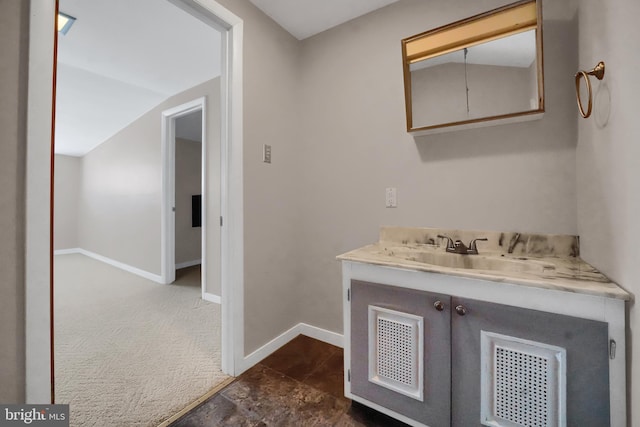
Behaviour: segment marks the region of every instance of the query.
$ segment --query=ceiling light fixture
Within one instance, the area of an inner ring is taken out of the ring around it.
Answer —
[[[66,35],[69,30],[75,21],[77,19],[69,15],[60,12],[58,13],[57,22],[57,31],[65,35]]]

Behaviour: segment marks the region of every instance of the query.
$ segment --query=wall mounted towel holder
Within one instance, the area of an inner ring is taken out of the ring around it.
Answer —
[[[591,71],[580,71],[575,74],[575,82],[576,96],[579,112],[583,118],[587,118],[591,115],[592,109],[592,89],[589,76],[595,76],[599,80],[603,79],[605,71],[605,63],[601,60]],[[588,99],[587,110],[585,113],[580,95],[580,78],[584,78],[588,94]]]

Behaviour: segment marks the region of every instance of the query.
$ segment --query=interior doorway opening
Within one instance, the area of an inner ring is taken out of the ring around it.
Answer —
[[[206,274],[207,228],[208,172],[206,167],[208,148],[206,121],[206,98],[202,97],[164,111],[162,115],[163,198],[162,279],[164,284],[170,284],[175,281],[177,269],[196,265],[200,260],[201,268],[201,286],[203,299],[206,293]],[[199,141],[199,163],[196,171],[192,170],[194,153],[193,146]],[[199,209],[194,212],[194,202],[189,196],[195,197],[199,202]],[[194,247],[199,246],[199,257],[195,258]],[[199,182],[199,191],[195,191],[194,181]],[[195,228],[201,232],[195,233],[190,228]],[[193,244],[196,239],[199,245]],[[195,129],[195,125],[199,125],[199,129]],[[189,195],[185,192],[197,193]],[[191,227],[187,227],[190,219]]]
[[[49,190],[53,182],[52,153],[55,93],[52,89],[55,83],[56,43],[55,18],[58,8],[58,1],[30,0],[29,87],[27,121],[27,173],[30,178],[26,185],[27,203],[27,248],[25,256],[26,282],[26,400],[31,403],[53,403],[55,394],[53,337],[53,201]],[[221,266],[222,284],[222,370],[233,375],[242,371],[244,358],[243,309],[243,211],[242,156],[242,53],[243,21],[214,0],[168,0],[222,32],[221,115],[221,197],[222,215],[226,218],[222,233],[223,261]]]
[[[203,172],[205,171],[203,163],[203,139],[205,134],[202,110],[198,110],[175,119],[175,208],[174,212],[175,224],[175,263],[176,279],[187,276],[193,281],[197,279],[203,298],[205,294],[202,277],[202,264],[204,245],[206,236],[203,222],[202,209],[203,201],[206,202],[207,193],[203,189]]]
[[[173,283],[176,279],[177,270],[200,265],[201,287],[202,298],[210,302],[221,303],[220,290],[222,255],[217,249],[221,247],[219,223],[211,221],[212,217],[220,217],[220,176],[219,159],[220,145],[218,139],[219,129],[207,129],[207,123],[216,122],[217,114],[207,107],[207,97],[202,97],[164,111],[162,115],[163,170],[163,196],[162,281],[166,284]]]

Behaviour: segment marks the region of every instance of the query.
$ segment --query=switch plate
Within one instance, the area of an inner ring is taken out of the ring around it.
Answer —
[[[396,188],[386,188],[386,207],[389,208],[395,208],[397,207],[397,203]]]
[[[271,163],[271,145],[264,144],[263,147],[263,162],[266,163]]]

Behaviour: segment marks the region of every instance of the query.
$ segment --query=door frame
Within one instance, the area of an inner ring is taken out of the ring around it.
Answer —
[[[202,197],[201,210],[201,292],[203,300],[206,288],[206,270],[207,224],[206,205],[209,196],[207,182],[208,172],[206,167],[207,161],[208,144],[206,124],[207,113],[206,102],[206,97],[201,97],[194,100],[163,111],[161,115],[162,163],[162,190],[161,227],[162,231],[161,238],[161,279],[164,284],[174,283],[176,266],[175,257],[176,236],[175,221],[175,197],[176,167],[175,163],[176,155],[176,119],[201,110],[201,193]]]
[[[221,334],[222,350],[222,371],[227,374],[236,376],[242,373],[244,356],[244,247],[243,140],[243,20],[214,0],[167,0],[220,31],[222,51],[221,72],[221,222],[221,300],[222,322]]]
[[[54,399],[53,332],[52,210],[53,156],[53,138],[55,91],[56,32],[55,27],[58,0],[30,0],[29,27],[29,54],[28,78],[25,207],[26,211],[25,220],[25,394],[27,403],[52,403]],[[222,178],[221,193],[224,223],[221,234],[222,254],[222,371],[231,375],[238,375],[242,367],[244,351],[244,300],[243,186],[243,20],[213,0],[166,0],[220,29],[222,36],[221,116],[222,154],[221,164]]]

